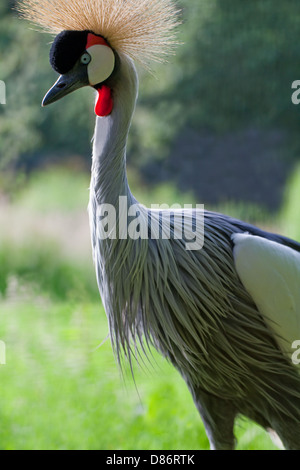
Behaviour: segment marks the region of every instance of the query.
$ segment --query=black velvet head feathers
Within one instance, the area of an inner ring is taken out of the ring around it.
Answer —
[[[64,74],[70,71],[74,66],[77,61],[81,55],[85,50],[87,41],[88,31],[63,31],[56,37],[52,45],[50,52],[50,63],[54,70],[60,74]]]

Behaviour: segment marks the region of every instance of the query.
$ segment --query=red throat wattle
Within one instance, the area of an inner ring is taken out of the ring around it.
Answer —
[[[113,106],[113,102],[111,89],[107,86],[103,85],[101,87],[97,89],[98,93],[98,95],[95,107],[95,112],[97,116],[102,117],[108,116],[112,112]]]

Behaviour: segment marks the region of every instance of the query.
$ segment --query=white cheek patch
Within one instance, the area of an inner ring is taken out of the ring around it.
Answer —
[[[91,61],[88,66],[88,73],[89,83],[93,86],[106,80],[112,73],[114,69],[115,65],[115,57],[113,52],[111,48],[105,45],[92,45],[87,51],[91,57]]]

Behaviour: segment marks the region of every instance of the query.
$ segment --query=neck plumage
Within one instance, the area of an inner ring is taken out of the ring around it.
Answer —
[[[129,131],[137,97],[138,81],[136,71],[133,63],[128,59],[122,58],[118,78],[113,89],[114,108],[112,112],[109,116],[102,118],[97,117],[96,124],[93,147],[93,157],[91,189],[96,197],[98,204],[112,204],[117,208],[119,196],[127,196],[130,201],[132,197],[128,184],[126,170],[126,148]]]

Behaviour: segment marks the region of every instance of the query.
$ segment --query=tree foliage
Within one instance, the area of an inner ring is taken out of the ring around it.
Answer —
[[[183,11],[183,22],[178,37],[183,44],[179,46],[176,56],[170,58],[169,63],[156,67],[153,76],[140,70],[141,82],[140,99],[130,139],[130,156],[141,166],[151,158],[161,159],[166,156],[175,137],[188,127],[198,132],[208,130],[215,133],[224,133],[243,128],[257,128],[282,129],[294,136],[298,131],[300,122],[299,109],[291,103],[291,83],[299,77],[300,49],[297,43],[300,26],[300,6],[298,0],[288,0],[284,2],[253,0],[249,2],[238,0],[180,0]],[[44,94],[57,77],[48,64],[49,37],[34,31],[11,10],[11,2],[5,0],[0,5],[0,79],[5,81],[7,88],[7,106],[0,106],[0,167],[38,164],[47,153],[61,157],[70,154],[77,154],[90,159],[89,143],[93,135],[94,117],[91,108],[93,104],[93,91],[81,90],[48,108],[41,109],[40,103]]]

